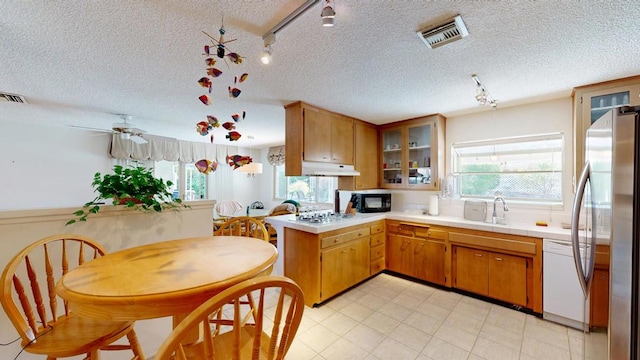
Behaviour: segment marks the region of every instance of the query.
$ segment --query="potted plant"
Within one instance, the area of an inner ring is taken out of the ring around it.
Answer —
[[[98,171],[94,176],[92,186],[98,194],[94,199],[84,205],[83,208],[73,213],[77,217],[68,221],[66,226],[77,222],[84,222],[90,214],[98,213],[105,200],[112,199],[112,204],[136,209],[145,212],[159,212],[170,209],[176,210],[182,207],[189,207],[181,203],[181,199],[174,198],[168,190],[174,183],[153,177],[152,168],[146,168],[138,165],[125,167],[116,164],[113,168],[113,174],[102,174]]]

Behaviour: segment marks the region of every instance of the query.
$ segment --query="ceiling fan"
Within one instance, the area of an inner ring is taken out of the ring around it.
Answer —
[[[122,122],[117,122],[112,124],[111,130],[88,127],[68,125],[72,127],[96,131],[106,132],[120,134],[120,138],[126,140],[130,140],[138,144],[145,144],[149,142],[142,136],[147,132],[142,129],[136,128],[134,124],[128,122],[132,119],[132,115],[118,114],[118,115],[122,120]]]

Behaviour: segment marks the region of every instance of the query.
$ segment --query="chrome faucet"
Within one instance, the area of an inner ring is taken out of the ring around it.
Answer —
[[[505,225],[506,223],[505,216],[504,218],[504,213],[502,217],[498,217],[496,208],[496,204],[498,201],[502,201],[503,205],[503,211],[507,212],[509,209],[504,199],[499,191],[497,191],[494,195],[493,211],[492,218],[492,223],[494,224],[498,224]]]

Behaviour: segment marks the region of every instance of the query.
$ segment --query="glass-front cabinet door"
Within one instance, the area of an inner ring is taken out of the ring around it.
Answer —
[[[575,188],[575,183],[584,165],[585,155],[585,141],[587,129],[597,120],[609,110],[615,108],[622,106],[640,106],[640,76],[639,76],[579,87],[574,90],[574,174],[573,184]]]
[[[442,172],[441,168],[444,163],[444,117],[440,115],[431,115],[424,117],[406,120],[384,126],[380,132],[382,176],[381,187],[386,188],[416,189],[425,190],[439,190],[438,174]]]
[[[394,187],[394,185],[401,185],[403,182],[403,174],[402,169],[403,159],[402,155],[403,133],[403,127],[399,127],[382,131],[381,139],[382,138],[382,182],[383,185],[390,185],[390,187]]]
[[[432,156],[432,141],[433,123],[429,121],[426,125],[407,126],[408,138],[407,148],[408,150],[408,160],[407,164],[408,170],[408,184],[410,188],[416,185],[428,185],[432,184],[431,160]]]

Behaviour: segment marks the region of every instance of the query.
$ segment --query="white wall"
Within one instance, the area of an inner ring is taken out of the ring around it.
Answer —
[[[107,133],[89,131],[65,127],[33,127],[26,122],[14,122],[0,121],[0,167],[2,171],[0,178],[0,210],[15,210],[72,207],[80,206],[96,197],[91,184],[95,172],[107,173],[111,171],[114,160],[108,156],[109,137]],[[270,184],[264,184],[265,180],[272,181],[271,167],[266,160],[266,150],[252,149],[253,156],[265,165],[265,173],[252,178],[247,178],[246,174],[233,171],[228,178],[214,181],[212,176],[208,186],[213,187],[220,186],[219,181],[233,182],[232,191],[215,194],[218,198],[214,197],[214,192],[209,191],[209,199],[221,200],[228,199],[236,199],[247,205],[256,200],[262,201],[266,205],[272,198]],[[248,154],[250,149],[239,148],[237,153]],[[220,163],[220,167],[229,167],[228,163]],[[263,193],[267,188],[269,192]]]
[[[95,172],[110,171],[113,161],[107,157],[108,134],[61,127],[34,127],[26,123],[0,122],[0,168],[2,172],[0,179],[0,210],[65,207],[81,205],[94,198],[93,190],[90,185]]]
[[[530,223],[537,221],[546,221],[553,225],[560,226],[560,222],[567,221],[570,213],[573,196],[572,187],[572,150],[573,146],[572,127],[572,102],[571,97],[512,107],[499,108],[496,112],[487,107],[487,111],[447,118],[446,123],[446,153],[445,157],[446,167],[445,174],[440,174],[441,178],[451,171],[451,144],[459,142],[558,132],[564,133],[563,199],[564,205],[562,209],[554,208],[547,206],[526,206],[514,204],[510,204],[510,210],[507,216],[510,221]],[[417,211],[428,208],[428,198],[435,192],[421,191],[392,191],[393,211],[400,211],[411,210]],[[439,202],[441,215],[463,216],[463,201],[447,199]]]

